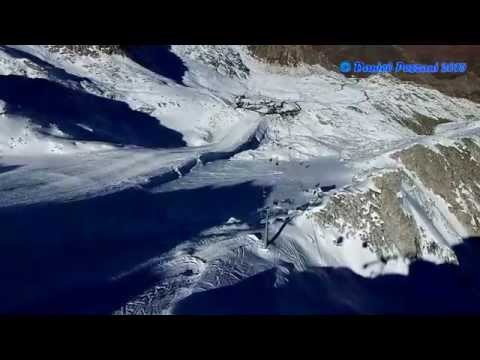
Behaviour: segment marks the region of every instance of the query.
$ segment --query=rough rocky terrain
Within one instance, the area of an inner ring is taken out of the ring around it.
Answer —
[[[476,101],[480,101],[480,46],[474,45],[459,45],[453,46],[439,45],[318,45],[254,45],[249,47],[253,54],[257,57],[271,63],[290,66],[297,66],[301,64],[318,65],[337,71],[339,63],[344,60],[353,61],[361,61],[375,64],[379,62],[399,61],[423,63],[444,62],[467,62],[469,71],[465,74],[432,74],[414,75],[401,73],[396,74],[401,80],[410,81],[439,90],[451,96],[464,97]],[[364,77],[369,75],[357,74],[356,76]]]

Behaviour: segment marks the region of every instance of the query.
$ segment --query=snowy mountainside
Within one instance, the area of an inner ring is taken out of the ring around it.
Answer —
[[[157,283],[127,303],[120,312],[176,313],[177,305],[195,294],[238,285],[271,269],[275,271],[274,287],[283,288],[294,274],[317,268],[345,268],[366,279],[394,274],[407,276],[414,261],[459,264],[453,248],[468,237],[480,235],[480,105],[466,99],[454,98],[434,90],[388,76],[375,76],[360,79],[348,78],[317,65],[284,66],[267,64],[252,56],[246,46],[173,46],[168,50],[186,70],[181,81],[147,68],[128,57],[128,50],[90,48],[53,49],[49,46],[0,46],[0,212],[23,206],[50,204],[68,207],[112,198],[122,204],[133,193],[146,201],[138,206],[148,219],[136,218],[132,228],[145,233],[144,239],[159,239],[169,245],[159,253],[142,253],[141,260],[133,265],[127,256],[118,260],[119,268],[105,270],[107,281],[120,284],[147,268]],[[262,208],[271,206],[269,247],[264,249]],[[123,231],[112,230],[119,243],[138,243],[134,230]],[[35,98],[17,91],[23,81],[39,92]],[[154,203],[155,199],[171,199],[176,203],[171,213],[168,204]],[[122,221],[129,223],[119,208],[111,211]],[[159,211],[150,224],[151,206]],[[59,228],[59,238],[71,230]],[[196,199],[215,198],[204,203]],[[64,103],[66,111],[56,111]],[[198,213],[188,213],[189,206]]]
[[[271,70],[273,66],[260,63],[251,57],[245,47],[211,46],[183,47],[173,46],[172,51],[180,56],[189,69],[184,78],[185,86],[178,85],[137,65],[126,57],[102,55],[94,59],[84,56],[65,56],[35,47],[19,47],[23,50],[35,54],[44,60],[77,76],[89,78],[95,86],[83,85],[86,90],[127,102],[132,109],[144,111],[157,118],[166,126],[183,133],[188,144],[201,145],[218,140],[238,118],[238,112],[231,105],[241,95],[250,103],[268,107],[268,101],[281,101],[291,107],[298,106],[302,109],[294,121],[279,121],[278,117],[266,110],[274,125],[264,145],[266,154],[271,150],[282,153],[283,145],[287,145],[292,134],[297,135],[289,155],[295,157],[308,157],[307,147],[313,156],[327,152],[351,156],[361,148],[368,153],[380,147],[382,151],[392,143],[414,135],[418,127],[407,126],[421,120],[466,121],[476,118],[479,112],[479,105],[463,99],[453,99],[436,91],[399,81],[393,78],[377,77],[359,80],[347,79],[341,75],[321,69],[308,75],[297,76],[298,69],[291,75],[285,71],[280,73]],[[232,75],[244,68],[249,69],[249,75],[240,78]],[[217,64],[211,65],[212,58],[231,70],[219,70]],[[236,55],[231,61],[232,53]]]
[[[224,87],[242,97],[252,105],[265,108],[264,114],[271,117],[272,129],[263,146],[266,154],[270,151],[281,154],[287,147],[291,156],[308,158],[326,153],[333,153],[356,157],[363,152],[368,154],[378,149],[385,151],[395,142],[422,135],[429,130],[414,124],[433,122],[433,129],[438,121],[468,121],[479,117],[479,105],[464,99],[453,99],[436,91],[400,81],[391,77],[377,76],[366,79],[347,79],[343,75],[327,71],[317,66],[278,70],[276,66],[259,63],[249,55],[246,49],[240,46],[237,50],[242,56],[243,62],[250,70],[243,89],[238,86],[239,80],[231,77],[226,78],[216,74],[214,68],[204,65],[208,70],[187,75],[187,82],[217,91],[219,87]],[[300,107],[301,110],[292,121],[284,120],[282,116],[270,116],[276,109],[268,109],[268,102],[282,102],[291,107]],[[187,57],[186,63],[202,57],[206,47],[189,49],[182,46],[177,52],[182,56]],[[190,67],[204,70],[199,64]]]
[[[214,94],[202,89],[191,88],[180,85],[169,79],[154,73],[123,56],[100,54],[94,58],[88,56],[57,53],[52,53],[46,48],[27,46],[16,46],[15,48],[37,57],[44,61],[81,79],[78,84],[82,89],[95,95],[109,98],[127,103],[132,109],[144,112],[158,119],[164,125],[182,133],[186,142],[190,145],[198,146],[218,141],[228,132],[228,128],[239,119],[238,113]],[[9,62],[4,74],[23,74],[29,71],[30,65],[23,66],[17,58],[13,63]],[[33,73],[33,77],[42,77],[49,76],[42,73]],[[52,80],[59,81],[55,76]],[[85,77],[88,81],[82,81]]]

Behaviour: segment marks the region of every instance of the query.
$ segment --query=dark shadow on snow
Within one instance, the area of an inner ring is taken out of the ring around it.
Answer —
[[[161,46],[155,45],[147,45],[143,46],[127,46],[126,49],[127,56],[131,58],[134,61],[153,72],[170,79],[182,85],[183,85],[183,77],[188,69],[180,58],[171,51],[171,46],[165,45]]]
[[[280,236],[282,232],[289,223],[290,225],[291,221],[295,218],[295,214],[294,216],[287,217],[282,224],[279,229],[271,238],[268,242],[267,245],[269,245],[274,244],[275,240]]]
[[[126,103],[121,102],[70,89],[60,84],[43,79],[32,79],[21,76],[10,75],[8,76],[0,76],[0,98],[8,104],[6,110],[8,114],[24,116],[41,126],[45,133],[53,124],[68,136],[76,140],[102,141],[122,145],[133,145],[146,147],[163,148],[181,147],[186,145],[180,133],[161,125],[157,119],[142,112],[132,110]]]
[[[276,276],[275,270],[270,270],[246,279],[235,285],[194,294],[177,304],[175,314],[330,314],[406,314],[427,315],[450,314],[480,314],[480,238],[470,238],[454,248],[459,260],[459,266],[447,264],[438,265],[419,260],[411,264],[409,276],[393,275],[385,275],[370,279],[360,276],[345,268],[333,268],[327,267],[315,268],[302,272],[291,270],[282,286],[274,287]]]
[[[22,165],[14,165],[2,166],[0,163],[0,174],[15,170],[16,169],[22,167]]]
[[[326,186],[321,186],[320,188],[322,192],[328,192],[332,190],[336,189],[336,185],[330,185]]]
[[[260,141],[253,134],[247,141],[231,151],[223,152],[210,152],[201,154],[199,157],[200,162],[204,165],[220,160],[226,160],[241,152],[258,148]],[[180,178],[179,172],[183,176],[188,175],[193,168],[198,164],[197,159],[189,161],[177,168],[178,172],[173,170],[169,172],[149,178],[148,183],[142,185],[142,188],[147,189],[151,189]]]
[[[276,303],[276,293],[272,291],[276,276],[275,270],[271,269],[252,276],[232,286],[228,286],[208,291],[193,294],[177,304],[174,310],[175,314],[218,315],[237,314],[259,315],[266,314],[275,313],[275,309],[270,308]]]
[[[56,203],[0,209],[0,226],[3,235],[0,244],[0,285],[3,295],[0,304],[0,313],[24,313],[47,314],[70,313],[110,313],[135,296],[140,294],[151,286],[153,279],[147,268],[114,282],[111,278],[132,270],[179,244],[194,237],[207,228],[224,223],[232,216],[248,222],[256,215],[256,210],[263,205],[262,189],[246,183],[233,186],[218,188],[203,188],[155,194],[139,189],[130,189],[113,194],[86,200],[64,203]]]

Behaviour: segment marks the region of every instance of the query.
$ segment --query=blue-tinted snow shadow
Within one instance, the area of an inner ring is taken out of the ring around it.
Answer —
[[[218,188],[205,187],[197,189],[154,194],[138,189],[131,189],[97,198],[66,203],[42,204],[31,206],[0,209],[0,227],[2,231],[2,240],[0,244],[0,285],[3,295],[0,304],[0,313],[60,314],[65,313],[111,313],[131,298],[140,294],[151,286],[155,279],[147,267],[117,281],[111,281],[113,277],[138,267],[182,242],[190,239],[205,229],[224,223],[232,216],[248,222],[256,215],[256,210],[263,205],[263,189],[244,183],[233,186]]]
[[[275,287],[275,270],[270,270],[256,275],[231,286],[193,294],[179,303],[173,311],[177,314],[191,314],[214,315],[235,314],[239,315],[256,314],[282,314],[286,315],[299,314],[343,315],[360,314],[404,314],[427,315],[452,314],[480,314],[480,238],[464,239],[464,244],[456,246],[454,250],[459,260],[460,266],[448,264],[436,265],[422,260],[412,263],[409,276],[393,275],[385,275],[370,279],[362,277],[345,268],[332,268],[328,267],[316,268],[301,272],[292,270],[283,286]]]
[[[10,114],[24,116],[32,120],[35,124],[40,125],[44,132],[48,132],[50,126],[54,125],[69,137],[76,140],[109,142],[120,145],[133,145],[146,147],[167,148],[186,146],[181,134],[160,124],[159,120],[142,112],[133,110],[125,103],[97,96],[81,91],[68,88],[60,84],[43,79],[32,79],[20,76],[10,75],[8,76],[0,76],[0,98],[7,103],[6,111]]]
[[[23,165],[10,165],[2,166],[0,163],[0,174],[12,171],[22,166]]]
[[[183,78],[188,69],[180,58],[171,51],[171,46],[163,45],[162,46],[156,45],[149,45],[141,46],[138,45],[134,46],[127,46],[126,49],[127,56],[131,58],[134,61],[153,72],[170,79],[179,84],[184,85]]]

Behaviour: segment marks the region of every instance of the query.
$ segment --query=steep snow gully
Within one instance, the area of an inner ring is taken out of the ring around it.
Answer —
[[[354,196],[374,187],[368,177],[372,172],[397,167],[389,153],[419,142],[426,144],[440,134],[424,137],[401,125],[416,114],[449,120],[441,130],[450,137],[478,135],[478,124],[469,119],[480,118],[480,106],[465,100],[449,98],[437,92],[386,78],[351,80],[321,68],[286,69],[257,61],[241,46],[141,46],[124,48],[124,54],[79,54],[61,47],[53,50],[47,46],[0,46],[0,286],[2,290],[0,313],[19,314],[293,314],[480,313],[479,239],[471,237],[451,247],[458,263],[436,263],[393,256],[388,262],[365,243],[338,234],[333,225],[321,228],[315,217],[331,203],[336,192]],[[346,217],[334,220],[348,228]],[[368,214],[371,203],[358,211]],[[265,227],[270,231],[265,249]]]

